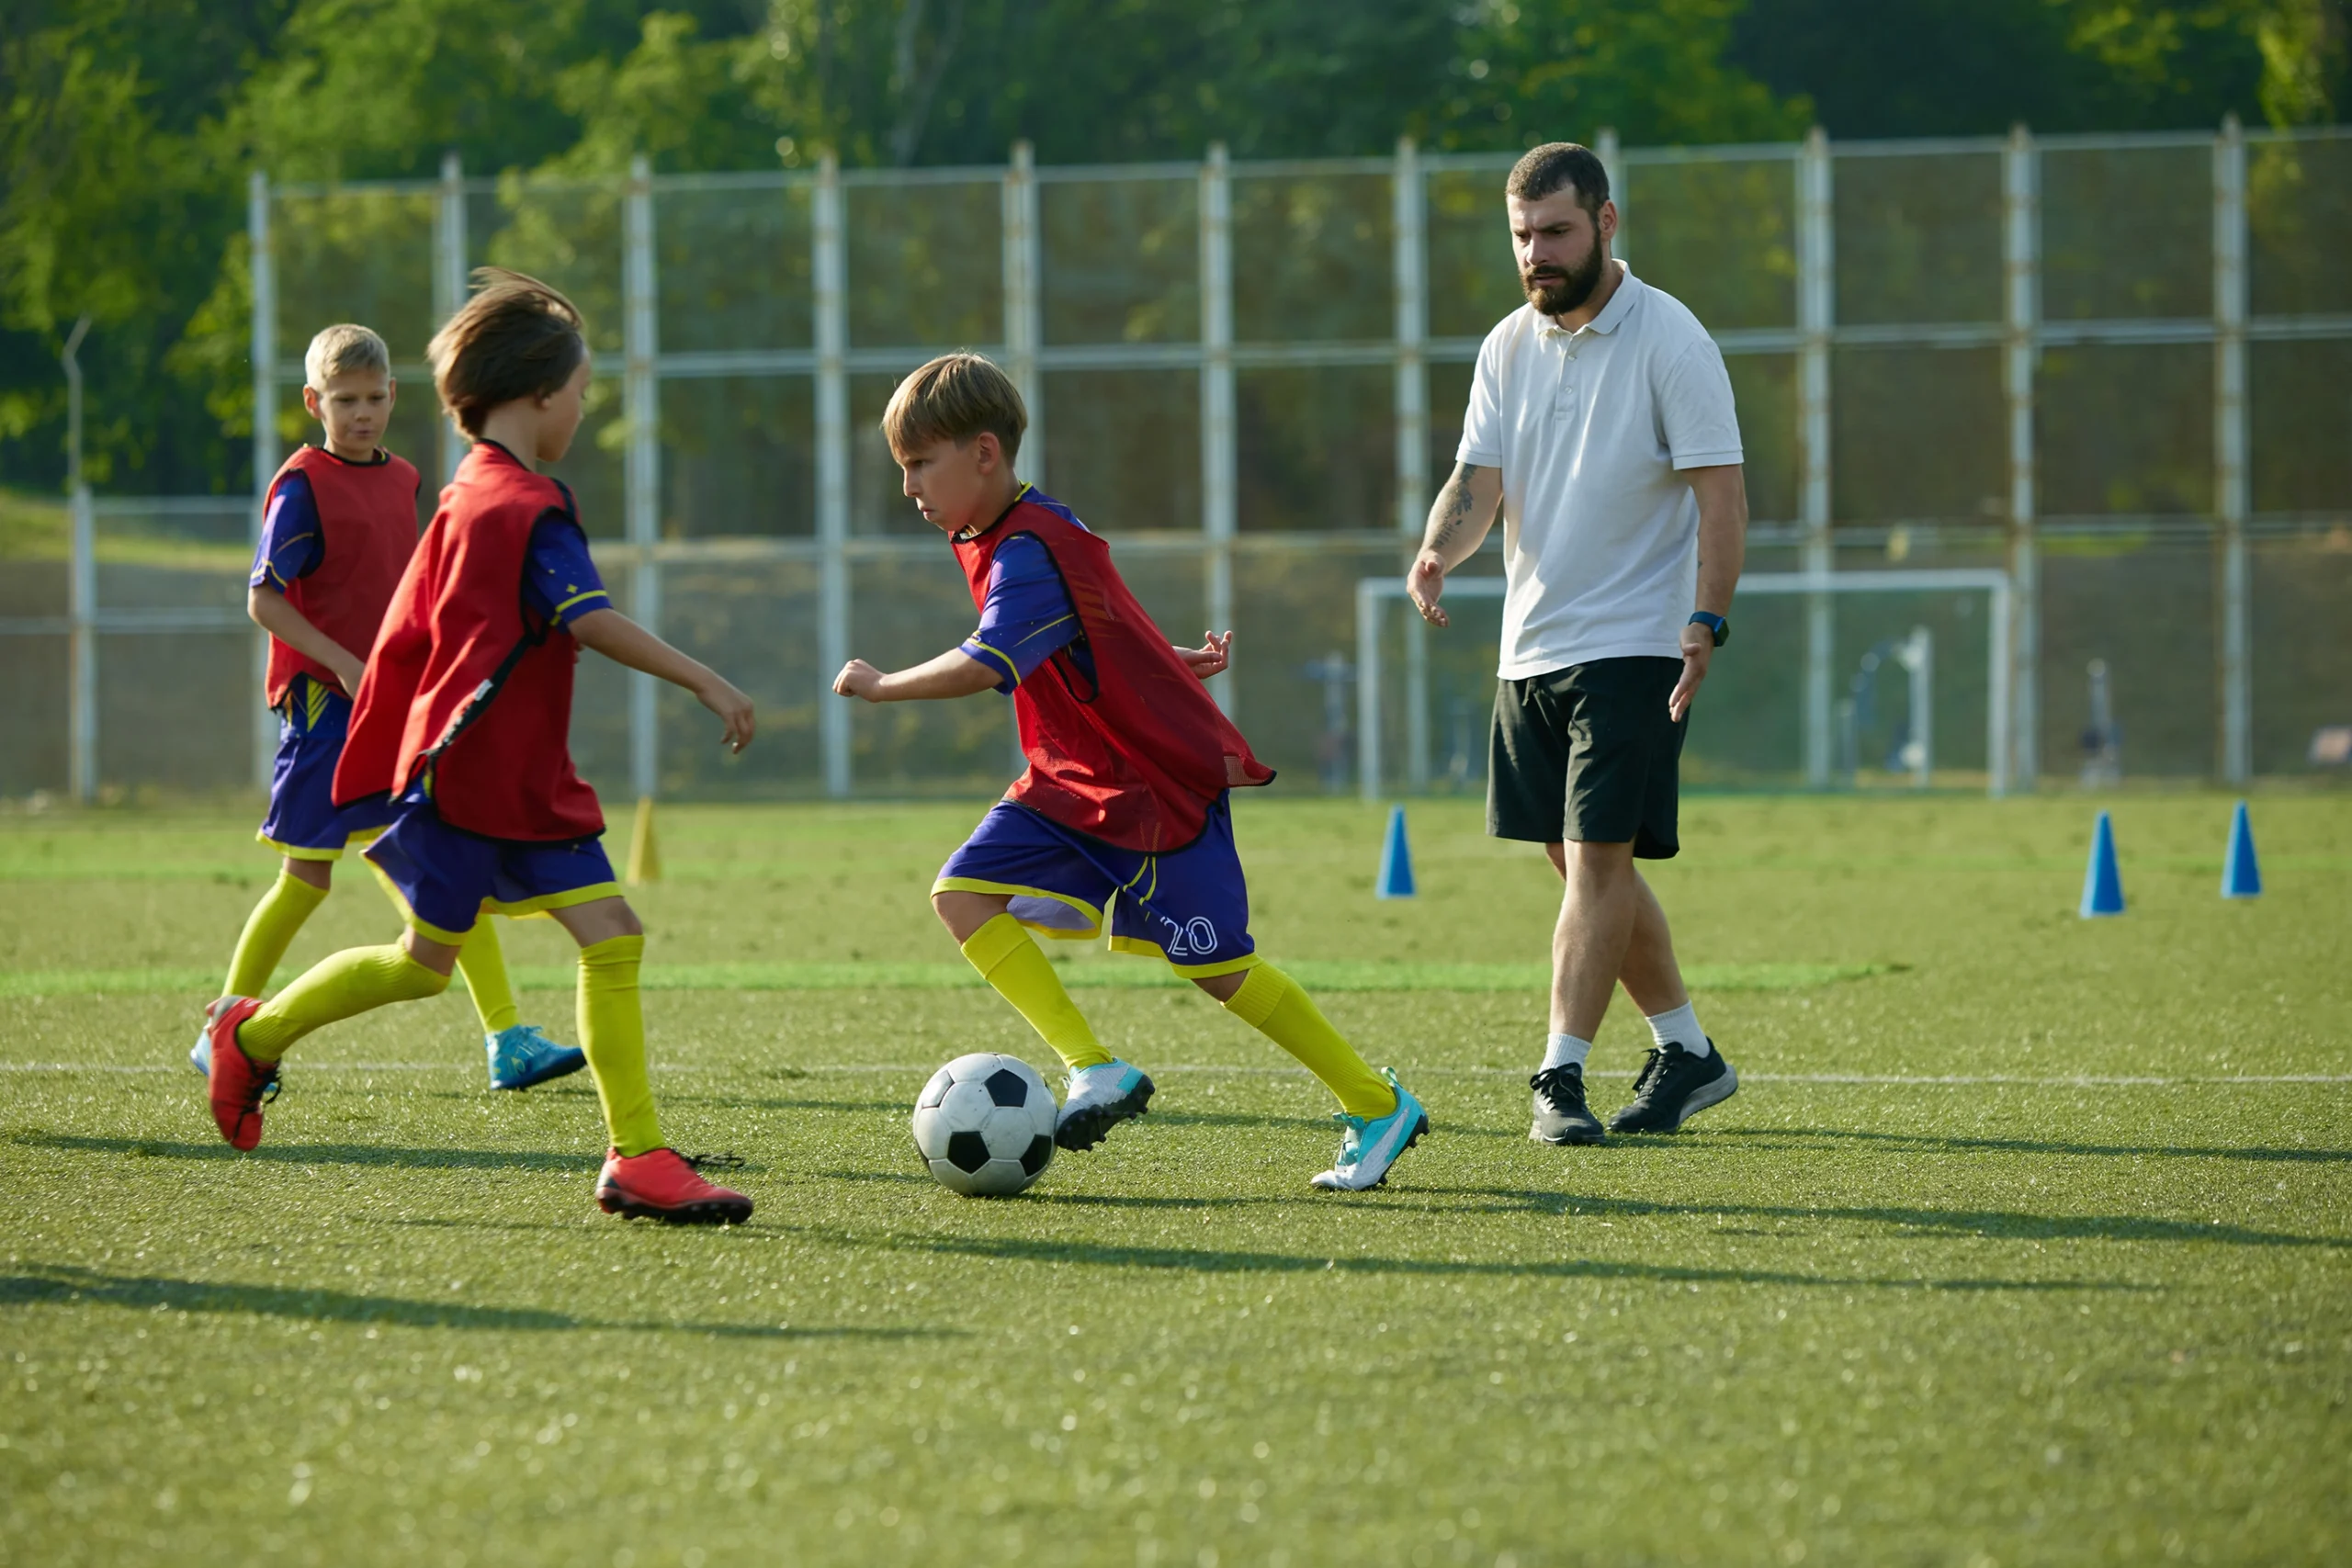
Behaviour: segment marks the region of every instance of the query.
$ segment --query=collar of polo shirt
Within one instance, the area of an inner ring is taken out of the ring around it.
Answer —
[[[1592,321],[1577,329],[1562,328],[1554,317],[1543,315],[1538,316],[1538,336],[1573,336],[1581,332],[1588,331],[1605,333],[1613,331],[1630,310],[1637,280],[1627,264],[1611,257],[1611,265],[1617,268],[1620,275],[1619,283],[1609,301]]]

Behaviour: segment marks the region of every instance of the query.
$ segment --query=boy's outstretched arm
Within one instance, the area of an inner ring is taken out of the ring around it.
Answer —
[[[567,623],[577,642],[628,668],[645,672],[687,690],[724,722],[723,741],[732,752],[740,752],[753,739],[754,707],[747,695],[703,664],[682,652],[616,611],[598,608]]]
[[[908,670],[885,673],[863,660],[852,659],[832,682],[835,694],[877,703],[897,701],[958,698],[998,688],[1003,677],[956,648]]]

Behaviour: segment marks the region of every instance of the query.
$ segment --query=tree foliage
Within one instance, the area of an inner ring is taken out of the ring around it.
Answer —
[[[1819,115],[1839,136],[1996,130],[2017,118],[2052,130],[2211,125],[2227,110],[2283,122],[2328,118],[2345,93],[2346,0],[671,0],[659,9],[618,0],[0,0],[0,460],[12,484],[54,485],[63,471],[60,341],[86,311],[93,482],[151,491],[236,489],[251,413],[243,344],[243,178],[249,167],[303,181],[430,175],[451,151],[472,171],[614,172],[640,152],[669,170],[804,164],[828,147],[852,164],[995,164],[1022,138],[1054,164],[1195,157],[1213,141],[1245,157],[1383,153],[1403,134],[1442,149],[1506,149],[1612,125],[1630,144],[1785,138]]]

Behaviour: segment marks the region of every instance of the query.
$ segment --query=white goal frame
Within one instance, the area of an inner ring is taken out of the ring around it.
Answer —
[[[1988,598],[1987,795],[2004,796],[2010,785],[2012,747],[2011,703],[2015,669],[2012,626],[2012,585],[2007,572],[1991,569],[1926,569],[1748,574],[1738,581],[1740,596],[1878,592],[1984,592]],[[1361,578],[1357,585],[1358,770],[1362,798],[1376,801],[1384,793],[1381,647],[1385,604],[1408,597],[1402,576]],[[1505,595],[1507,580],[1498,576],[1449,577],[1443,592],[1452,599],[1499,599]]]

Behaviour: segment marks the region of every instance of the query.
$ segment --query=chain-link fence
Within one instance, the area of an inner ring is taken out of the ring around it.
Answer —
[[[745,686],[763,709],[760,745],[729,761],[690,698],[589,661],[574,749],[606,792],[733,797],[996,788],[1015,764],[1002,702],[864,707],[826,694],[843,658],[908,663],[958,641],[973,617],[958,569],[903,498],[876,422],[895,378],[940,349],[975,346],[1008,366],[1034,415],[1022,468],[1111,539],[1124,571],[1173,637],[1233,626],[1238,658],[1220,694],[1261,751],[1304,787],[1354,788],[1359,773],[1357,581],[1397,573],[1453,448],[1479,339],[1520,301],[1499,194],[1510,155],[1430,156],[1404,144],[1387,159],[1056,167],[685,175],[565,184],[503,178],[326,187],[252,186],[259,488],[301,434],[300,347],[329,321],[365,321],[390,341],[405,389],[389,444],[445,474],[458,450],[434,413],[421,350],[478,264],[517,265],[565,288],[586,311],[600,360],[587,424],[562,466],[620,604]],[[1915,626],[1933,632],[1935,777],[1984,784],[2072,776],[2092,722],[2086,668],[2104,660],[2126,775],[2334,774],[2313,736],[2352,717],[2352,132],[2243,133],[1624,149],[1601,141],[1623,216],[1619,254],[1696,310],[1726,351],[1746,435],[1753,572],[1997,569],[2012,599],[2008,691],[1989,692],[1987,596],[1957,591],[1786,593],[1744,599],[1690,743],[1694,783],[1827,785],[1889,766],[1911,724],[1905,682],[1878,675]],[[122,629],[130,609],[234,611],[250,508],[232,520],[179,512],[96,540],[98,581],[76,619],[66,562],[11,565],[0,658],[11,661],[0,790],[62,785],[81,728],[87,782],[221,788],[255,778],[264,745],[250,636],[195,619]],[[1378,638],[1381,773],[1407,788],[1476,787],[1492,683],[1496,605],[1472,600],[1442,635],[1395,615]],[[72,629],[95,641],[96,696],[73,716]]]

